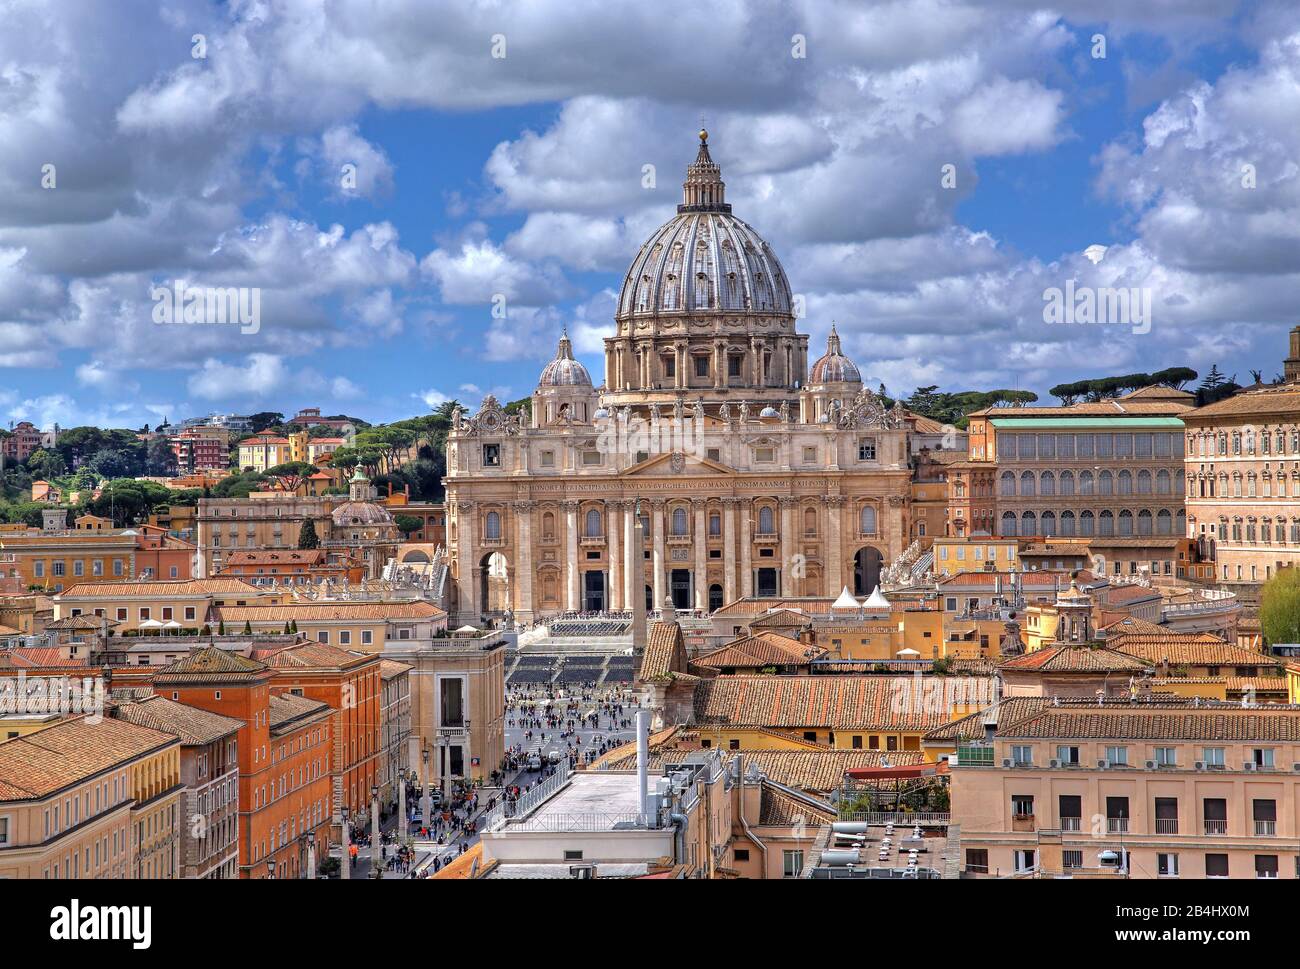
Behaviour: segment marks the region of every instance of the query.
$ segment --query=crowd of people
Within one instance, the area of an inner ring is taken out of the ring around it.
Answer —
[[[628,740],[615,735],[633,731],[635,711],[640,707],[638,696],[629,689],[613,687],[598,688],[593,685],[566,689],[553,686],[528,685],[509,689],[507,696],[506,723],[509,729],[522,731],[522,741],[511,748],[511,753],[518,757],[516,764],[526,766],[528,750],[559,750],[573,769],[582,761],[589,762]],[[580,731],[594,731],[585,741]]]

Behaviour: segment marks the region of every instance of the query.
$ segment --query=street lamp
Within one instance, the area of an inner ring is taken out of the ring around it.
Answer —
[[[422,745],[421,754],[423,766],[421,803],[422,823],[425,828],[431,827],[429,777],[429,747]]]
[[[267,868],[267,878],[273,880],[276,878],[276,863],[273,858],[268,860],[266,864]]]
[[[308,831],[306,836],[307,852],[307,873],[306,877],[309,879],[315,879],[316,875],[315,841],[315,835],[314,831]]]
[[[350,879],[350,845],[349,822],[349,808],[343,804],[340,808],[341,826],[341,841],[342,849],[341,856],[340,879],[345,880]]]

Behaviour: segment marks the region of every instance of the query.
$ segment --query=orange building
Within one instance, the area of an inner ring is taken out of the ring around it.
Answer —
[[[370,801],[370,789],[379,783],[383,753],[382,736],[382,689],[381,656],[376,653],[359,654],[320,642],[306,642],[264,652],[254,651],[254,657],[270,667],[273,675],[271,686],[274,694],[290,694],[327,704],[338,712],[335,724],[335,756],[332,762],[336,791],[341,791],[342,801],[354,815],[365,812]]]
[[[193,567],[196,551],[196,546],[170,535],[166,529],[159,526],[144,524],[134,528],[136,545],[135,562],[136,575],[140,577],[150,576],[162,580],[187,580],[193,577]]]
[[[238,577],[255,586],[306,586],[332,580],[337,582],[362,583],[366,573],[365,562],[344,551],[335,552],[318,549],[263,549],[232,552],[224,567],[215,573],[219,577]]]
[[[239,779],[239,874],[241,878],[291,878],[302,877],[306,864],[306,834],[313,831],[319,845],[325,845],[333,812],[332,767],[334,711],[324,703],[297,695],[272,695],[273,671],[262,663],[213,647],[196,649],[186,657],[158,671],[152,681],[155,694],[242,721],[238,739]]]

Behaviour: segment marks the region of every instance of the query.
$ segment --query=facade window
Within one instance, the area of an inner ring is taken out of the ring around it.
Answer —
[[[862,535],[875,535],[877,527],[877,517],[875,507],[868,505],[864,505],[861,510],[860,515],[860,527]]]
[[[876,438],[860,438],[858,445],[858,461],[875,461],[877,456],[876,442]]]
[[[783,877],[788,878],[795,878],[799,876],[803,868],[803,850],[783,850]]]

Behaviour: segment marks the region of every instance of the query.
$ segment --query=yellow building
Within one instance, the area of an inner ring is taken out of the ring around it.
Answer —
[[[83,583],[75,585],[54,597],[56,619],[86,615],[109,619],[115,621],[114,633],[119,636],[146,630],[159,631],[185,629],[199,630],[205,625],[216,626],[210,613],[219,607],[275,604],[283,600],[283,594],[258,589],[234,577],[190,580],[123,583]]]
[[[236,634],[248,626],[257,634],[282,633],[286,624],[292,624],[299,634],[318,641],[348,649],[369,652],[383,652],[386,643],[427,645],[446,633],[448,616],[444,610],[424,601],[410,600],[384,602],[332,601],[245,604],[233,603],[215,610],[229,633]]]
[[[954,575],[960,572],[985,571],[1013,572],[1020,570],[1019,543],[1015,538],[1007,538],[987,536],[965,537],[935,537],[933,544],[934,558],[933,570],[935,574]]]
[[[290,440],[268,431],[264,431],[240,442],[238,447],[240,468],[246,470],[250,469],[263,473],[270,468],[290,462],[292,458],[292,446]]]
[[[176,806],[180,793],[179,764],[180,738],[170,734],[118,720],[81,716],[41,729],[38,741],[26,736],[0,743],[0,878],[100,878],[177,877],[179,840]],[[137,858],[137,847],[143,845],[143,857]]]

